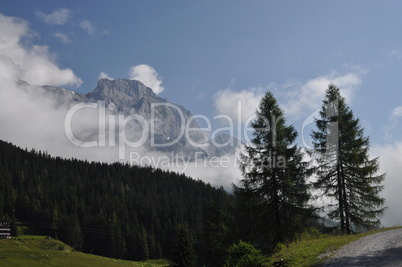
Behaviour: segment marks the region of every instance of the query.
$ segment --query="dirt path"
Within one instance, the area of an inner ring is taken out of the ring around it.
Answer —
[[[364,237],[343,247],[338,251],[335,254],[324,266],[328,267],[359,266],[402,266],[402,229],[398,229],[375,234]]]

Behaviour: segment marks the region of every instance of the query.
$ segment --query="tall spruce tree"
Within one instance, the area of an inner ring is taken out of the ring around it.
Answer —
[[[314,184],[315,188],[322,189],[323,195],[336,200],[334,205],[331,205],[328,215],[331,219],[339,220],[341,232],[350,234],[353,230],[352,226],[368,228],[378,226],[380,222],[379,217],[384,211],[384,199],[378,195],[383,188],[382,182],[385,178],[385,174],[377,175],[379,168],[378,158],[369,159],[369,138],[365,137],[359,119],[354,117],[353,113],[340,93],[340,89],[331,83],[327,90],[320,114],[320,118],[316,120],[317,130],[312,133],[313,142],[315,150],[315,158],[317,165],[317,180]]]
[[[188,226],[182,226],[182,227],[179,231],[178,238],[178,242],[175,249],[174,256],[172,262],[170,266],[173,267],[193,267],[197,266],[197,261],[196,254],[194,248],[194,243],[190,235],[190,233],[187,227]]]
[[[310,198],[306,181],[308,174],[308,163],[303,160],[303,152],[294,142],[298,134],[292,125],[287,125],[284,114],[272,93],[267,92],[262,99],[256,114],[256,118],[251,125],[254,129],[252,142],[245,147],[246,152],[241,157],[240,168],[244,177],[240,182],[240,186],[234,188],[239,201],[246,201],[252,211],[245,216],[248,221],[246,230],[248,235],[255,243],[264,244],[268,250],[279,242],[284,242],[294,239],[296,234],[303,229],[303,225],[314,213],[312,208],[306,204]]]
[[[209,218],[204,225],[203,239],[203,243],[201,247],[201,260],[205,266],[222,267],[225,263],[227,259],[227,249],[232,243],[232,235],[231,228],[232,224],[231,219],[229,213],[220,207],[218,203],[213,203],[210,209],[211,209]]]

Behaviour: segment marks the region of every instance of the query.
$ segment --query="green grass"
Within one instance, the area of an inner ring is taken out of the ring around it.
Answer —
[[[169,262],[165,260],[150,260],[142,262],[136,262],[113,259],[73,251],[73,249],[60,241],[51,239],[46,239],[42,236],[30,236],[26,235],[10,240],[0,240],[0,266],[100,266],[111,267],[115,266],[154,267],[168,266]]]
[[[39,240],[37,239],[43,240],[41,239],[46,239],[46,236],[34,235],[20,235],[17,237],[13,237],[14,240],[19,240],[34,239]]]
[[[279,246],[279,251],[269,258],[266,266],[319,266],[324,263],[331,254],[344,245],[354,241],[362,237],[380,232],[397,229],[402,227],[394,227],[390,228],[385,228],[380,230],[365,232],[360,234],[352,235],[329,236],[327,235],[314,238],[306,238],[303,240],[286,245]],[[319,257],[322,253],[326,253],[327,257]]]

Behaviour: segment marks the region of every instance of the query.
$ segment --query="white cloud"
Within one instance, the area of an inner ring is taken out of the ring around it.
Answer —
[[[397,59],[401,59],[402,57],[402,52],[399,50],[395,49],[391,51],[391,56],[397,58]]]
[[[72,156],[72,149],[68,147],[68,141],[65,135],[63,125],[66,110],[54,100],[37,90],[35,86],[27,87],[22,91],[17,84],[21,79],[31,84],[60,86],[65,85],[79,85],[82,81],[69,69],[60,69],[54,61],[54,55],[49,54],[47,46],[24,46],[20,44],[21,39],[31,36],[27,21],[6,16],[0,14],[0,126],[0,139],[12,142],[22,147],[35,148],[48,151],[57,155]]]
[[[209,159],[189,162],[187,168],[183,171],[180,170],[180,168],[170,168],[171,171],[182,172],[186,174],[186,175],[195,179],[199,179],[205,182],[209,183],[213,186],[218,187],[223,186],[226,191],[231,191],[233,185],[239,185],[239,182],[242,178],[242,174],[238,166],[238,154],[234,155],[225,155],[219,158],[215,158],[213,157]]]
[[[264,93],[262,88],[256,87],[258,88],[251,88],[247,90],[237,91],[230,89],[226,89],[218,91],[213,97],[215,110],[219,115],[221,114],[229,116],[233,121],[239,121],[239,117],[241,114],[240,122],[244,124],[251,118],[253,118],[257,109],[262,98]]]
[[[344,74],[340,74],[335,72],[312,79],[301,85],[292,85],[290,90],[286,95],[285,104],[283,105],[286,115],[296,117],[296,118],[306,114],[306,112],[310,112],[321,107],[325,92],[331,82],[341,89],[341,93],[349,103],[350,102],[356,89],[362,84],[362,77],[361,79],[362,72],[356,71],[358,72],[351,72]]]
[[[31,84],[44,85],[53,85],[57,86],[68,85],[78,86],[83,82],[77,77],[76,77],[71,69],[61,69],[56,65],[54,55],[50,54],[47,46],[37,46],[27,47],[20,44],[21,39],[30,35],[30,30],[26,21],[19,19],[5,16],[0,14],[0,68],[2,75],[13,75],[13,79],[18,80],[23,80]]]
[[[394,133],[397,133],[397,137],[399,134],[399,132],[397,128],[399,118],[402,117],[402,106],[398,106],[400,107],[395,107],[392,111],[389,117],[388,122],[381,130],[382,130],[386,139],[386,140],[390,141],[393,140],[394,136]]]
[[[341,89],[341,94],[345,97],[347,102],[351,101],[354,93],[363,81],[361,77],[365,71],[355,66],[354,71],[343,74],[336,72],[332,72],[326,75],[320,76],[303,83],[294,80],[290,80],[281,85],[272,83],[268,86],[267,90],[273,90],[277,92],[274,96],[277,98],[284,110],[286,115],[296,119],[309,114],[313,111],[320,108],[327,88],[331,82]],[[235,91],[231,89],[222,90],[214,95],[214,107],[218,114],[225,114],[231,117],[232,119],[237,120],[240,108],[238,102],[241,101],[241,111],[242,117],[241,122],[245,123],[249,118],[254,116],[255,112],[259,105],[264,93],[261,87],[239,91]]]
[[[135,66],[131,67],[129,71],[129,75],[130,79],[137,80],[141,82],[146,86],[152,89],[155,94],[158,94],[164,91],[164,87],[160,85],[162,82],[161,78],[158,73],[154,68],[150,66],[145,64]]]
[[[0,52],[5,56],[8,52],[12,53],[13,46],[18,45],[19,41],[23,38],[29,37],[34,34],[30,30],[26,21],[19,18],[10,17],[0,14]]]
[[[61,42],[67,44],[65,43],[70,43],[71,41],[67,34],[63,34],[63,33],[58,32],[53,35],[61,41]]]
[[[102,72],[101,72],[98,78],[98,79],[102,79],[115,80],[107,74],[108,73]]]
[[[36,16],[41,19],[48,24],[55,25],[62,25],[66,23],[71,16],[71,10],[67,8],[59,8],[61,9],[57,9],[52,13],[48,14],[42,13],[44,12],[38,11],[36,12]]]
[[[21,79],[29,83],[39,85],[53,85],[57,86],[68,85],[78,86],[82,84],[82,80],[76,77],[71,69],[60,69],[55,63],[52,55],[48,51],[48,47],[44,46],[33,46],[30,50],[26,55],[25,60],[23,67],[23,71]]]
[[[380,146],[382,145],[373,145],[371,150],[372,152],[371,154],[375,156],[379,156],[380,162],[380,173],[387,173],[387,175],[384,183],[385,187],[381,195],[386,199],[386,205],[388,206],[388,210],[385,213],[382,220],[383,224],[387,226],[401,225],[402,219],[402,209],[400,195],[400,190],[402,187],[402,178],[401,180],[402,166],[401,162],[402,156],[402,142],[394,142],[396,143]]]
[[[391,115],[392,118],[402,117],[402,106],[401,106],[394,108]]]
[[[95,27],[90,21],[86,20],[85,20],[80,23],[80,27],[90,35],[93,35],[95,32]]]

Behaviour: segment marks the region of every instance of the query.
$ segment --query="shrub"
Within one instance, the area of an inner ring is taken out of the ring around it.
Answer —
[[[258,267],[263,266],[263,264],[267,259],[262,255],[260,251],[255,248],[252,244],[245,242],[241,241],[237,244],[234,244],[229,247],[228,252],[229,258],[224,267]]]

